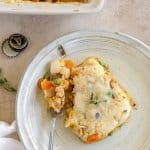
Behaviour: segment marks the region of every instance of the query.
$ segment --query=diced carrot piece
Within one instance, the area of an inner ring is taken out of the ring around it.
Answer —
[[[74,65],[72,60],[65,60],[65,66],[70,69],[72,69],[72,68]]]
[[[37,83],[37,85],[41,90],[41,83],[43,80],[43,78],[40,78]]]
[[[67,90],[69,87],[69,81],[67,80],[63,80],[62,83],[64,89]]]
[[[74,68],[72,68],[71,71],[71,76],[73,77],[77,74]]]
[[[52,82],[45,79],[45,81],[44,79],[41,83],[41,89],[43,90],[47,90],[51,88],[54,88],[54,84]]]
[[[87,143],[89,143],[89,144],[97,141],[100,140],[100,135],[98,133],[94,133],[96,134],[89,135],[87,139]]]

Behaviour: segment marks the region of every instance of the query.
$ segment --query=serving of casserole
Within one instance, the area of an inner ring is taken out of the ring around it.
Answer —
[[[109,70],[108,66],[102,62],[99,58],[94,57],[90,57],[83,61],[82,64],[75,66],[72,60],[64,60],[62,59],[58,60],[54,60],[50,62],[50,70],[38,81],[38,85],[44,93],[45,99],[47,102],[48,108],[51,108],[58,113],[64,108],[65,112],[65,125],[68,129],[68,127],[83,141],[87,143],[92,143],[101,140],[110,135],[125,123],[126,123],[131,114],[132,108],[136,106],[136,105],[132,99],[128,94],[122,87],[114,77]]]

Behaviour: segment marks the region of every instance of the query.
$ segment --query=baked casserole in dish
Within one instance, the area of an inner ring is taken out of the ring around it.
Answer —
[[[4,13],[19,14],[33,14],[44,15],[69,14],[73,14],[88,13],[92,13],[100,11],[103,8],[104,4],[104,0],[0,0],[0,13]]]

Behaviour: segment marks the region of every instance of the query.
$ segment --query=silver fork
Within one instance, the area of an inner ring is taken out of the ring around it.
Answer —
[[[59,113],[57,113],[52,110],[51,109],[51,114],[52,118],[50,126],[50,132],[49,141],[48,150],[54,150],[54,145],[53,147],[54,143],[54,137],[55,129],[56,121],[59,117],[63,116],[63,111],[62,111]]]
[[[59,113],[54,112],[52,109],[50,110],[52,118],[50,129],[50,134],[49,141],[48,150],[54,150],[53,146],[54,144],[54,137],[55,129],[56,121],[58,117],[63,116],[63,110]],[[67,56],[66,55],[66,53],[64,47],[61,45],[59,45],[58,50],[61,57]]]

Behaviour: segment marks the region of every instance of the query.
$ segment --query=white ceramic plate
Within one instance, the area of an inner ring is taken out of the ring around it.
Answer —
[[[106,0],[88,0],[88,2],[86,3],[65,3],[57,4],[59,3],[54,4],[54,3],[41,2],[37,2],[33,3],[25,1],[21,3],[17,4],[18,3],[14,4],[7,3],[3,2],[8,0],[6,0],[0,0],[0,13],[4,13],[19,14],[31,14],[48,15],[65,14],[73,14],[88,13],[92,13],[100,11],[103,7],[104,5],[104,1]]]
[[[132,116],[129,122],[113,135],[100,142],[91,145],[82,143],[70,130],[64,127],[62,118],[59,119],[57,123],[55,138],[55,150],[125,150],[150,150],[150,116],[149,118],[150,110],[150,96],[149,92],[150,86],[150,48],[141,42],[124,34],[114,32],[102,31],[80,31],[62,37],[47,45],[34,59],[28,67],[21,82],[17,98],[17,110],[16,115],[19,135],[27,150],[47,150],[50,122],[51,118],[48,112],[44,108],[42,95],[36,86],[38,80],[48,68],[49,61],[60,57],[58,50],[59,45],[62,44],[69,58],[73,59],[77,63],[81,62],[85,58],[89,56],[96,56],[102,58],[104,62],[110,65],[112,71],[120,82],[129,92],[132,97],[136,100],[138,107],[137,111],[133,111]]]

